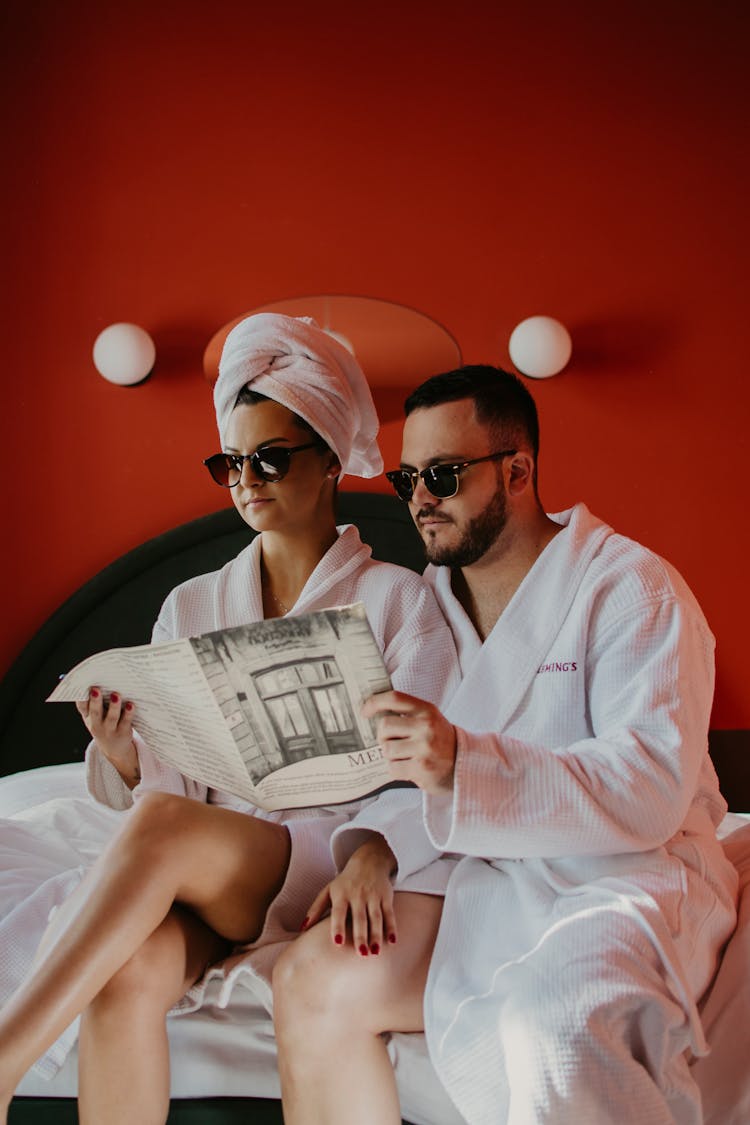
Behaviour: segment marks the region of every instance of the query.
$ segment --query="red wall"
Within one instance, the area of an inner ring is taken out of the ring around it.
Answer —
[[[5,6],[3,210],[7,291],[3,307],[2,473],[8,531],[1,554],[6,593],[0,659],[4,667],[57,604],[98,569],[143,539],[222,504],[199,461],[216,446],[209,394],[201,372],[202,349],[218,326],[246,309],[287,296],[326,292],[370,295],[415,306],[448,326],[469,361],[507,362],[507,335],[520,318],[540,312],[561,318],[573,333],[575,357],[562,377],[534,385],[542,419],[541,495],[550,509],[584,498],[595,512],[670,558],[694,587],[718,638],[715,726],[750,726],[746,577],[748,408],[746,283],[748,170],[745,3],[462,3],[451,16],[432,2],[260,6],[252,3],[11,3]],[[111,387],[94,372],[89,354],[97,332],[117,319],[138,322],[155,336],[159,366],[150,382],[134,390]],[[382,431],[386,462],[399,458],[399,424],[392,419]]]

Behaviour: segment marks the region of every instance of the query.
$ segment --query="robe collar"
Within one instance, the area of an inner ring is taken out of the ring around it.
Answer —
[[[613,530],[590,513],[581,502],[571,509],[548,516],[564,528],[545,547],[517,589],[484,643],[452,590],[450,568],[429,566],[424,574],[433,587],[454,635],[460,662],[462,681],[447,709],[447,717],[468,730],[501,730],[507,725],[527,691],[534,676],[547,655],[567,616],[592,559]]]
[[[311,573],[290,613],[295,615],[319,608],[322,599],[325,605],[326,594],[354,571],[360,568],[372,555],[371,548],[362,542],[355,524],[337,526],[338,537]],[[234,603],[244,606],[247,621],[263,620],[262,592],[260,567],[261,557],[261,535],[257,535],[227,568],[227,581]]]

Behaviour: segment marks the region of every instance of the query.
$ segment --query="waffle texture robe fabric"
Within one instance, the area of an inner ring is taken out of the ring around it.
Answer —
[[[564,526],[537,561],[483,646],[452,593],[446,569],[430,570],[430,579],[454,633],[465,679],[446,712],[459,729],[453,796],[425,798],[426,823],[434,845],[466,856],[452,873],[427,990],[426,1011],[430,1052],[446,1087],[468,1122],[552,1122],[701,1122],[700,1096],[688,1072],[686,1052],[705,1050],[696,1003],[712,978],[720,951],[734,925],[737,878],[714,834],[726,809],[706,747],[713,686],[713,640],[700,609],[681,577],[663,560],[614,532],[580,505],[556,518]]]
[[[715,829],[726,810],[706,746],[713,687],[713,638],[690,590],[672,567],[639,545],[621,536],[580,506],[553,517],[563,527],[539,557],[483,644],[452,591],[449,569],[429,567],[426,573],[455,637],[463,678],[445,713],[457,728],[457,759],[452,793],[424,798],[425,824],[435,849],[463,855],[451,874],[426,991],[425,1028],[432,1061],[446,1089],[469,1125],[600,1125],[604,1122],[695,1125],[701,1122],[700,1096],[687,1066],[690,1054],[706,1050],[696,1004],[714,974],[720,952],[735,923],[737,875],[716,839]],[[339,859],[345,859],[355,827],[341,826],[333,842]],[[354,825],[370,825],[374,814],[365,808]]]
[[[132,793],[93,743],[87,752],[87,781],[94,798],[116,809],[125,809],[145,791],[156,789],[223,806],[287,825],[293,847],[284,887],[269,908],[264,929],[256,942],[215,968],[186,995],[178,1010],[192,1010],[200,1004],[207,979],[220,974],[225,982],[221,1002],[226,1003],[237,980],[241,977],[271,1007],[270,973],[286,942],[296,936],[314,897],[337,872],[330,853],[330,836],[338,826],[348,822],[364,805],[378,806],[377,825],[395,852],[404,857],[398,873],[398,887],[430,893],[443,893],[452,864],[440,858],[422,830],[421,795],[416,789],[392,789],[375,798],[335,806],[265,812],[230,794],[207,788],[161,762],[139,739],[138,750],[142,780]],[[312,573],[291,613],[297,614],[358,601],[364,602],[370,624],[395,688],[439,702],[458,685],[458,668],[452,637],[430,589],[420,576],[395,565],[375,561],[354,526],[339,527],[339,537]],[[166,600],[152,634],[154,642],[207,632],[263,618],[260,572],[261,535],[218,572],[192,578],[174,590]]]

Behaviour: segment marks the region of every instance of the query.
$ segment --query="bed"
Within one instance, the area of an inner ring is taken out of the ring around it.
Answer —
[[[192,521],[134,549],[85,584],[43,626],[15,662],[0,685],[0,943],[4,922],[15,909],[29,910],[40,928],[50,908],[68,892],[71,872],[89,862],[126,814],[96,807],[86,796],[82,761],[85,733],[73,708],[50,708],[43,702],[61,673],[85,656],[106,647],[145,643],[164,596],[174,585],[195,574],[217,568],[243,548],[252,534],[232,507]],[[210,1003],[196,1013],[169,1021],[173,1064],[170,1123],[269,1125],[282,1122],[271,1019],[250,992],[237,989],[227,1010]],[[726,849],[740,870],[743,893],[739,923],[702,1010],[712,1054],[693,1063],[703,1094],[707,1125],[746,1125],[750,1118],[750,1079],[747,1075],[747,1015],[750,1003],[750,823],[739,814],[750,811],[750,732],[711,732],[711,750],[731,812],[722,826]],[[339,522],[355,522],[376,556],[420,570],[423,565],[421,545],[404,505],[389,495],[349,492],[340,494]],[[404,1119],[414,1125],[462,1125],[430,1066],[422,1035],[393,1035],[389,1045],[399,1085]],[[76,1062],[74,1047],[63,1063],[46,1078],[33,1071],[25,1076],[8,1117],[12,1125],[75,1122]],[[5,942],[0,960],[18,974],[27,950],[9,950]],[[35,902],[29,907],[29,891],[34,887]]]

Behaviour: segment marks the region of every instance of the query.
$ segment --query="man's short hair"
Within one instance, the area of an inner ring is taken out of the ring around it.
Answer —
[[[530,446],[536,464],[539,450],[539,427],[537,409],[532,395],[517,376],[500,368],[489,365],[465,365],[458,369],[432,376],[415,389],[405,400],[404,408],[406,416],[416,410],[465,399],[473,399],[477,420],[489,429],[493,440],[501,447],[518,445],[522,441]]]

